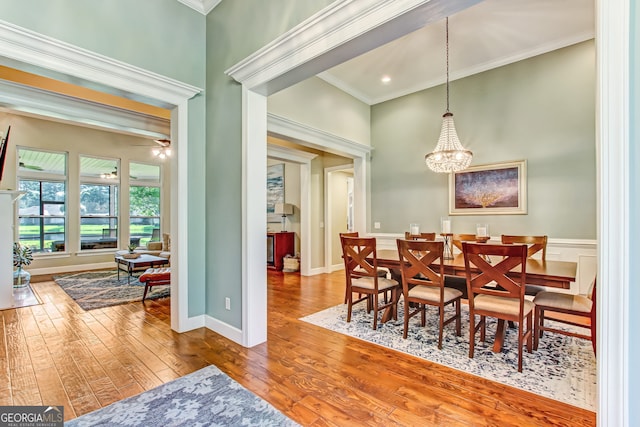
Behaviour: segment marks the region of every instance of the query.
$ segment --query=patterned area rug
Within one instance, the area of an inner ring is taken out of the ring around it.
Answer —
[[[282,427],[298,425],[286,417],[267,402],[243,387],[212,365],[193,373],[133,397],[128,398],[65,423],[65,426],[145,426],[273,426]]]
[[[507,328],[503,350],[499,353],[493,353],[492,348],[495,332],[496,320],[487,318],[487,338],[484,344],[480,341],[477,333],[474,359],[469,359],[469,322],[468,305],[462,304],[462,336],[455,336],[455,324],[450,324],[445,327],[442,350],[438,350],[437,344],[438,336],[437,309],[432,307],[427,308],[427,323],[425,328],[420,328],[420,315],[410,319],[408,339],[402,339],[404,306],[401,300],[399,307],[398,321],[392,320],[382,325],[378,324],[378,330],[372,330],[372,315],[365,312],[363,304],[354,306],[351,322],[346,322],[347,305],[342,304],[305,317],[300,320],[337,332],[422,358],[443,365],[585,409],[595,411],[597,399],[596,374],[596,362],[590,341],[557,334],[545,333],[539,344],[538,350],[531,353],[523,352],[523,373],[517,372],[517,330]],[[560,328],[573,327],[549,321],[549,326],[553,323]],[[447,307],[447,318],[453,313]]]
[[[140,282],[133,276],[127,284],[127,272],[121,272],[119,281],[117,270],[111,271],[102,271],[86,272],[55,276],[54,281],[73,299],[85,310],[89,310],[136,301],[141,301],[144,291],[144,284]],[[154,286],[149,289],[146,299],[155,299],[170,296],[170,285],[164,286]]]

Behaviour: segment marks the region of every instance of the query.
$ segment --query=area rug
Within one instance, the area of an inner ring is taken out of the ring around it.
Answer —
[[[131,277],[129,284],[127,280],[127,272],[121,272],[119,281],[117,270],[103,271],[86,272],[55,276],[52,278],[60,287],[85,310],[89,310],[127,303],[135,301],[141,301],[144,291],[144,284],[139,282],[136,277]],[[145,300],[166,297],[170,295],[170,285],[164,286],[154,286],[150,288]]]
[[[222,372],[216,366],[211,365],[200,370],[133,397],[128,398],[67,422],[64,426],[130,426],[266,426],[299,426],[267,402],[245,388]]]
[[[548,332],[541,338],[538,349],[532,353],[523,352],[523,373],[517,372],[517,330],[508,328],[501,353],[493,353],[492,348],[495,332],[495,319],[487,319],[487,340],[482,344],[477,333],[474,359],[469,359],[469,322],[468,305],[462,304],[462,336],[456,337],[454,323],[445,327],[442,350],[438,350],[438,322],[437,307],[428,307],[426,328],[420,327],[420,316],[410,319],[408,339],[402,339],[404,305],[400,301],[398,320],[379,324],[377,330],[372,330],[372,314],[367,313],[362,304],[354,306],[351,322],[346,323],[347,305],[342,304],[305,317],[300,320],[337,332],[422,358],[433,362],[585,409],[594,411],[597,402],[596,363],[590,341]],[[549,325],[553,323],[560,328],[574,328],[570,326],[549,321]],[[452,308],[447,307],[447,318],[451,315]]]

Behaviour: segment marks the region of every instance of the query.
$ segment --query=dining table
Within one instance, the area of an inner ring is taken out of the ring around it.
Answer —
[[[526,264],[526,283],[528,284],[555,288],[570,289],[570,284],[576,280],[577,262],[549,260],[542,260],[534,258],[528,258]],[[388,268],[393,278],[401,282],[400,263],[398,251],[390,249],[377,249],[376,254],[378,266]],[[464,256],[461,252],[448,259],[443,259],[444,273],[451,276],[466,276]],[[497,353],[501,351],[506,325],[504,320],[498,319],[493,351]],[[388,321],[393,315],[396,309],[388,309],[383,313],[382,322]],[[513,271],[514,277],[519,275],[520,270],[517,266]],[[500,256],[493,259],[489,258],[489,262],[499,262]],[[478,270],[472,269],[472,273]]]

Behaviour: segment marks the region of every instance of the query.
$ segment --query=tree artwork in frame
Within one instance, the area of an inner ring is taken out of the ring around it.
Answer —
[[[474,166],[459,172],[451,173],[449,179],[449,214],[455,215],[527,214],[526,173],[526,160],[485,165]]]
[[[276,214],[275,213],[275,205],[278,203],[284,203],[284,163],[272,165],[267,167],[267,223],[277,223],[281,222],[281,216]]]

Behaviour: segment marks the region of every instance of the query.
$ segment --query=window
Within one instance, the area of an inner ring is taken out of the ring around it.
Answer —
[[[20,190],[26,192],[19,202],[19,240],[21,244],[28,246],[35,252],[64,251],[66,238],[66,170],[67,154],[27,149],[18,147],[19,166],[18,171],[18,185]]]
[[[135,239],[139,239],[139,244],[143,245],[150,241],[160,241],[160,213],[161,209],[160,200],[160,166],[156,165],[150,165],[132,162],[130,165],[130,234],[132,243]]]
[[[97,158],[86,156],[80,156],[80,250],[91,250],[118,247],[118,217],[119,213],[118,204],[118,193],[119,187],[118,160]]]

